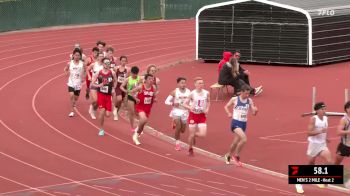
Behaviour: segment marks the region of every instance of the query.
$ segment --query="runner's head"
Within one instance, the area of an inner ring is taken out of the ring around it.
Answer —
[[[314,109],[315,110],[317,114],[319,114],[323,115],[326,111],[326,106],[324,102],[317,102],[316,104],[315,102]]]
[[[194,80],[194,84],[196,89],[198,90],[202,90],[204,86],[204,79],[203,81],[202,77],[195,77]]]
[[[79,48],[75,48],[73,51],[72,56],[73,60],[78,61],[81,59],[82,53],[80,49]]]
[[[94,58],[97,58],[98,57],[99,49],[98,47],[93,47],[92,51]]]
[[[98,47],[100,51],[103,51],[106,45],[106,43],[100,40],[96,42],[96,46]]]
[[[150,64],[149,66],[148,64],[147,70],[147,74],[149,74],[153,75],[157,72],[157,68],[156,65],[152,64]]]
[[[110,46],[108,48],[107,46],[106,52],[106,56],[110,58],[111,57],[113,57],[114,52],[114,48]]]
[[[120,55],[119,61],[120,59],[120,63],[123,67],[124,66],[126,65],[128,61],[127,60],[127,56],[123,55],[121,57]]]
[[[136,78],[139,72],[139,68],[136,66],[132,66],[134,67],[131,67],[130,73],[131,71],[131,76],[134,78]]]
[[[102,63],[102,61],[104,57],[104,56],[103,52],[99,51],[98,53],[97,60],[98,61],[101,63]]]
[[[182,77],[178,77],[177,80],[177,84],[180,89],[185,89],[186,87],[186,78]]]
[[[347,114],[350,114],[350,101],[347,101],[344,106],[344,109]]]
[[[153,84],[154,76],[150,74],[145,74],[144,78],[146,86],[147,85],[152,85]]]
[[[109,58],[105,57],[102,59],[103,68],[107,70],[111,67],[110,66],[111,62]]]
[[[242,85],[240,91],[240,95],[242,99],[245,99],[249,97],[250,95],[251,90],[252,90],[250,86],[248,85]]]

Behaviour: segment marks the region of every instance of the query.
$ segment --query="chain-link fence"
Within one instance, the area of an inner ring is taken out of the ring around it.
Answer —
[[[4,31],[62,25],[103,23],[127,21],[166,19],[182,19],[194,17],[200,7],[205,5],[225,1],[223,0],[0,0],[0,32]]]

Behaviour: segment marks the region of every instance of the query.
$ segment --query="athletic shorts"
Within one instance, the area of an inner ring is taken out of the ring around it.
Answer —
[[[126,94],[125,92],[120,89],[121,88],[117,86],[115,89],[115,95],[118,96],[122,96],[122,98],[124,98]]]
[[[349,157],[350,155],[350,147],[343,144],[344,143],[339,143],[338,147],[337,148],[336,154],[337,154],[344,157]]]
[[[128,97],[128,101],[129,100],[135,103],[133,104],[136,104],[136,101],[134,97],[130,95],[128,95],[127,99]]]
[[[110,111],[111,113],[112,107],[112,99],[111,101],[112,96],[111,95],[98,92],[97,95],[97,100],[98,106],[101,110],[103,107],[106,111]]]
[[[179,108],[173,108],[172,111],[171,111],[169,116],[173,118],[174,119],[179,119],[180,117],[180,121],[181,120],[183,124],[186,124],[188,120],[188,117],[189,115],[187,110],[177,109]]]
[[[191,126],[201,124],[206,124],[206,115],[204,113],[196,114],[192,112],[189,112],[188,121],[189,125],[193,125]]]
[[[151,107],[144,107],[137,104],[135,106],[135,110],[137,113],[144,112],[146,114],[147,118],[150,116],[151,111]]]
[[[68,92],[73,92],[75,96],[79,96],[80,95],[80,91],[82,90],[76,90],[72,87],[68,86]]]
[[[328,150],[327,144],[325,143],[319,143],[309,142],[308,148],[307,151],[307,155],[311,157],[315,157],[319,155],[322,151],[327,150]]]
[[[245,133],[246,131],[247,122],[240,121],[233,119],[232,118],[231,125],[231,131],[234,132],[236,128],[241,128]]]

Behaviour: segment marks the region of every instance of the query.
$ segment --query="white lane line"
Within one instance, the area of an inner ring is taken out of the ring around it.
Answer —
[[[106,189],[110,189],[110,190],[114,188],[106,186],[95,185],[91,185],[98,188]]]
[[[203,192],[203,190],[190,188],[186,188],[186,190],[191,191],[199,192]]]
[[[11,182],[25,187],[29,189],[27,190],[32,190],[38,192],[43,193],[47,195],[53,196],[55,195],[46,192],[38,188],[32,187],[30,186],[19,182],[5,177],[0,175],[0,178],[4,179]],[[3,195],[2,193],[1,195]]]
[[[249,187],[244,186],[234,185],[228,185],[230,186],[240,188],[247,189]]]
[[[164,184],[160,184],[161,186],[173,188],[179,188],[177,186]]]
[[[211,194],[216,195],[227,195],[223,193],[212,192],[210,192]]]
[[[124,192],[135,193],[135,191],[128,190],[124,189],[119,189],[119,190]]]
[[[53,193],[60,195],[72,195],[70,193],[60,192],[56,191]]]
[[[224,185],[225,183],[213,181],[206,181],[210,183],[217,184]]]

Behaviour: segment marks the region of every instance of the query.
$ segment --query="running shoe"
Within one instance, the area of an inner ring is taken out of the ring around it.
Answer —
[[[105,134],[103,129],[100,129],[99,133],[97,134],[100,136],[104,136],[104,134]]]
[[[240,160],[240,157],[238,156],[233,156],[234,159],[237,165],[237,166],[242,167],[243,164],[242,163]]]
[[[318,187],[322,189],[327,187],[327,185],[325,184],[317,184]]]
[[[178,144],[175,144],[175,150],[177,151],[181,151],[181,147],[180,143],[176,143]]]
[[[74,116],[74,112],[70,112],[69,115],[69,117],[73,117]]]
[[[193,148],[189,148],[188,155],[190,156],[194,156],[194,153]]]
[[[301,184],[297,184],[295,185],[297,193],[302,194],[304,193],[303,186]]]
[[[257,96],[263,92],[263,90],[262,86],[257,87],[255,88],[255,92],[254,96]]]
[[[230,164],[231,156],[230,156],[226,154],[225,153],[224,159],[225,157],[225,162],[226,164]]]
[[[136,131],[135,133],[134,133],[132,138],[135,144],[136,145],[140,145],[141,144],[138,139],[139,135]]]

